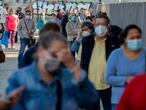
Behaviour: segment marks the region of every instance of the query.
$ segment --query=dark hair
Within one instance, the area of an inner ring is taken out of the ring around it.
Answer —
[[[30,10],[26,10],[25,13],[26,14],[27,13],[31,13],[31,11]]]
[[[134,29],[138,30],[140,34],[142,34],[142,30],[136,25],[134,24],[130,24],[132,25],[128,25],[123,31],[120,36],[120,43],[122,46],[125,42],[125,38],[126,39],[128,34],[130,30]]]
[[[85,27],[85,26],[92,30],[92,33],[94,33],[95,29],[94,30],[94,26],[91,22],[85,21],[87,22],[83,22],[81,25],[81,28]]]
[[[108,16],[107,17],[107,13],[103,12],[100,11],[100,13],[99,11],[96,17],[96,19],[99,18],[103,18],[107,20],[107,26],[110,22],[110,20]]]
[[[45,24],[39,32],[39,34],[40,34],[47,31],[60,32],[61,32],[61,28],[58,24],[51,22],[49,22]]]
[[[57,32],[49,31],[45,31],[47,32],[43,32],[39,35],[40,37],[38,41],[38,46],[40,46],[40,44],[43,48],[48,49],[51,45],[53,41],[60,41],[66,44],[67,46],[67,40],[66,39],[61,33]]]
[[[16,8],[19,9],[21,12],[22,8],[20,7]]]
[[[9,5],[6,3],[4,3],[4,6]]]
[[[93,21],[93,20],[91,16],[87,16],[86,19],[87,21],[89,19],[92,23]]]

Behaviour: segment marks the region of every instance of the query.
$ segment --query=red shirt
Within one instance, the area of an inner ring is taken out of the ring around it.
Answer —
[[[16,15],[11,15],[7,16],[6,23],[7,21],[7,29],[10,30],[17,30],[18,20],[18,16]]]
[[[118,106],[116,110],[146,110],[146,72],[144,75],[138,76],[129,84],[127,86],[124,93]]]

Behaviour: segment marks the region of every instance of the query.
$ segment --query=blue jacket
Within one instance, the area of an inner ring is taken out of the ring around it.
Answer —
[[[22,98],[16,105],[14,105],[12,110],[55,110],[57,99],[57,83],[58,79],[61,83],[62,87],[62,98],[61,105],[62,109],[60,110],[79,110],[79,106],[82,106],[88,109],[89,110],[94,110],[95,103],[97,102],[98,96],[96,91],[93,86],[87,78],[86,76],[86,72],[83,70],[81,71],[81,75],[80,82],[77,82],[74,78],[73,76],[68,69],[62,68],[60,72],[59,71],[58,76],[55,77],[53,82],[48,82],[48,84],[44,82],[41,78],[40,74],[37,68],[36,63],[32,63],[31,65],[16,72],[11,76],[9,80],[9,84],[7,90],[7,94],[14,90],[15,89],[23,85],[23,86],[27,87],[26,88],[23,93]]]

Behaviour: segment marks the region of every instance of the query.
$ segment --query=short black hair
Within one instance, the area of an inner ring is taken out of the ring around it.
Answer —
[[[96,17],[96,19],[101,18],[103,18],[107,20],[107,25],[111,24],[110,23],[110,21],[109,17],[108,17],[106,12],[103,12],[99,11]]]
[[[131,24],[127,26],[123,31],[120,36],[120,43],[122,46],[125,42],[125,38],[126,39],[128,34],[130,30],[134,29],[138,30],[140,34],[142,34],[142,30],[141,30],[139,26],[138,28],[138,26],[134,24]]]
[[[49,22],[45,24],[39,32],[39,34],[40,34],[47,31],[60,32],[61,32],[61,28],[58,24],[51,22]]]
[[[22,8],[20,7],[16,8],[19,9],[21,12]]]
[[[26,10],[25,13],[26,14],[27,13],[31,13],[31,11],[30,10]]]
[[[57,32],[49,31],[45,31],[47,32],[43,32],[38,36],[40,36],[38,42],[38,46],[42,46],[43,48],[47,49],[51,46],[52,42],[56,41],[60,41],[67,45],[68,44],[66,39],[61,33]]]
[[[91,22],[85,21],[87,22],[83,22],[81,25],[81,28],[85,27],[85,26],[92,30],[92,33],[94,33],[95,29],[94,30],[94,26]]]
[[[86,19],[87,21],[89,19],[92,23],[93,21],[93,20],[91,16],[87,16]]]
[[[6,3],[4,3],[4,6],[9,5]]]

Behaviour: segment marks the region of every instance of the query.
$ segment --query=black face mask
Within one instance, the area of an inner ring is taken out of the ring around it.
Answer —
[[[59,75],[57,74],[59,73],[61,66],[61,62],[60,62],[55,58],[51,58],[47,60],[44,66],[47,72],[53,76]]]
[[[15,11],[18,13],[21,11],[17,10]]]

